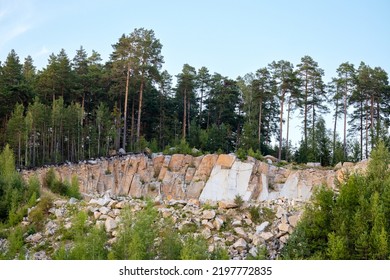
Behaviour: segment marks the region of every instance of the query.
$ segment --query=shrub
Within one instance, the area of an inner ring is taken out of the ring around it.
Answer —
[[[387,217],[390,213],[390,172],[387,165],[390,160],[390,154],[383,144],[379,143],[374,150],[365,175],[351,174],[341,186],[338,194],[331,190],[323,187],[316,190],[313,196],[313,201],[306,209],[303,217],[284,248],[282,254],[283,258],[304,259],[316,259],[320,258],[331,259],[390,259],[389,242],[390,223]]]
[[[260,206],[251,206],[249,207],[249,211],[251,218],[251,220],[255,223],[260,223],[261,219],[260,218]]]
[[[186,238],[180,254],[182,260],[203,260],[210,259],[210,255],[208,252],[208,248],[207,241],[201,236],[193,237],[195,236],[191,235]]]
[[[23,232],[22,228],[19,226],[12,230],[8,238],[8,250],[5,256],[9,259],[16,259],[14,258],[23,259],[24,257],[24,247],[23,249],[24,243]]]
[[[76,198],[77,199],[81,199],[82,197],[79,190],[79,185],[77,176],[73,176],[72,179],[71,184],[68,186],[67,191],[67,196]]]
[[[68,181],[62,182],[56,178],[54,169],[50,168],[47,172],[44,179],[44,186],[53,192],[58,194],[79,199],[83,198],[82,197],[79,191],[79,188],[77,176],[73,176],[70,184]]]
[[[245,149],[241,148],[239,148],[236,152],[237,157],[241,160],[242,160],[242,161],[247,159],[247,151]]]
[[[217,245],[214,249],[214,250],[211,254],[211,259],[214,260],[229,260],[229,254],[227,249],[221,246],[219,246]]]
[[[234,199],[234,203],[240,208],[243,206],[244,202],[244,201],[241,196],[237,194]]]
[[[43,186],[48,189],[52,190],[54,188],[54,184],[56,180],[55,172],[53,168],[50,168],[46,173],[46,174],[43,181]]]
[[[110,258],[121,259],[143,260],[152,259],[155,257],[156,253],[154,241],[156,238],[158,233],[158,229],[155,224],[158,214],[158,212],[153,205],[152,201],[148,200],[145,208],[134,214],[128,209],[123,210],[122,216],[123,226],[119,233],[117,241],[113,247],[113,251]]]
[[[29,218],[32,223],[36,228],[36,230],[41,231],[43,228],[45,219],[48,214],[48,211],[52,206],[53,205],[51,196],[45,195],[41,197],[41,198],[37,205],[33,208],[29,214]]]
[[[166,260],[180,260],[180,253],[182,249],[182,243],[179,235],[177,231],[172,230],[174,224],[171,218],[164,220],[164,225],[160,232],[160,238],[161,240],[158,246],[158,251],[159,259]]]
[[[257,151],[255,153],[252,148],[249,148],[248,151],[248,156],[250,156],[258,160],[263,160],[263,157],[259,150],[255,150]]]

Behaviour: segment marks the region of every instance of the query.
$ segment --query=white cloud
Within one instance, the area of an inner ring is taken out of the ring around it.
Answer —
[[[15,1],[4,2],[1,4],[0,17],[0,34],[3,34],[0,37],[0,47],[1,47],[16,38],[20,36],[28,31],[34,27],[33,18],[33,7],[30,5],[26,5],[25,2]]]

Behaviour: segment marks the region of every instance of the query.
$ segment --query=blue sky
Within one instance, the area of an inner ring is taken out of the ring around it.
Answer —
[[[149,0],[145,1],[103,0],[69,0],[65,1],[47,0],[0,0],[0,61],[4,61],[10,50],[14,49],[22,60],[28,55],[32,56],[38,69],[46,66],[48,57],[52,53],[58,54],[61,48],[65,49],[69,57],[73,58],[75,51],[82,45],[90,54],[92,49],[100,53],[104,61],[108,60],[113,45],[123,33],[130,34],[135,28],[142,27],[153,30],[163,46],[162,52],[165,60],[163,68],[173,75],[178,74],[185,62],[197,68],[204,66],[208,67],[211,73],[217,72],[234,79],[265,66],[274,60],[286,59],[296,65],[304,55],[311,55],[325,71],[325,81],[336,75],[336,68],[343,62],[348,61],[358,66],[361,60],[371,66],[379,66],[390,73],[390,1],[386,0],[349,1],[335,0],[313,1],[263,0],[253,1],[245,0],[235,1],[227,0],[165,1]]]

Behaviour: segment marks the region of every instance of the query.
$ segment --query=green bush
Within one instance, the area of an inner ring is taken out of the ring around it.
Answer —
[[[247,155],[248,155],[246,150],[242,148],[239,148],[236,152],[237,157],[241,160],[243,161],[247,159]]]
[[[205,260],[210,259],[210,255],[208,252],[208,248],[207,241],[201,236],[193,237],[195,236],[191,235],[186,238],[186,239],[183,246],[181,251],[180,256],[182,260]]]
[[[54,193],[55,193],[69,197],[73,197],[79,199],[83,198],[82,197],[80,193],[79,188],[77,176],[73,176],[70,184],[68,181],[62,182],[56,178],[54,169],[50,168],[47,172],[44,178],[44,187],[48,188],[50,190]]]
[[[24,244],[23,231],[21,227],[17,225],[10,233],[8,239],[8,250],[6,254],[6,258],[9,259],[16,259],[14,258],[20,259],[24,259]]]
[[[240,208],[243,206],[244,202],[243,198],[239,195],[237,194],[234,199],[234,203]]]
[[[174,224],[171,218],[164,220],[163,227],[160,231],[159,235],[161,240],[157,248],[159,259],[166,260],[180,260],[180,254],[183,245],[181,241],[180,236],[177,231],[173,229]]]
[[[306,209],[302,219],[288,241],[282,252],[282,257],[288,259],[390,259],[389,241],[390,223],[388,218],[390,213],[390,173],[388,167],[390,160],[390,154],[384,144],[380,142],[372,152],[366,175],[351,174],[344,183],[340,185],[340,192],[336,194],[333,190],[323,187],[318,189],[314,194],[313,202]]]
[[[153,259],[157,254],[154,242],[158,235],[158,229],[155,224],[157,219],[158,213],[154,206],[152,201],[148,200],[145,208],[134,214],[128,209],[122,210],[122,221],[123,225],[119,233],[117,241],[113,246],[111,258],[120,259],[146,260]]]
[[[37,204],[31,211],[29,214],[29,219],[34,226],[35,226],[36,230],[40,231],[43,229],[45,220],[48,215],[48,211],[53,205],[53,201],[51,197],[47,195],[43,195],[40,199],[40,200]]]
[[[77,199],[81,199],[82,197],[79,190],[79,185],[77,176],[74,175],[72,178],[71,183],[67,188],[67,196],[69,197],[73,197]]]
[[[217,245],[214,249],[214,250],[211,254],[211,259],[214,260],[228,260],[230,259],[229,254],[227,249],[221,246],[219,246]]]
[[[254,222],[256,224],[260,223],[261,220],[260,215],[260,206],[250,206],[249,209],[248,208],[251,218],[252,222]]]
[[[85,216],[83,215],[77,218],[79,219],[78,223],[80,223],[75,230],[76,234],[74,237],[74,242],[71,248],[68,251],[63,243],[60,247],[53,255],[52,258],[56,260],[106,260],[108,255],[108,251],[106,247],[107,235],[103,227],[94,226],[90,228],[85,226]]]

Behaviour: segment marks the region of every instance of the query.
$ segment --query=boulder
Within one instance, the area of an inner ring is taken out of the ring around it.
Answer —
[[[258,254],[258,250],[256,246],[254,246],[249,250],[249,254],[253,257],[256,258]]]
[[[281,223],[278,225],[278,229],[282,232],[288,232],[290,228],[290,225],[289,224]]]
[[[308,162],[306,165],[309,167],[321,167],[321,163],[319,162]]]
[[[352,162],[344,162],[342,166],[345,168],[350,168],[354,166],[355,164]]]
[[[30,235],[26,238],[26,242],[31,243],[37,243],[42,240],[43,237],[42,234],[38,232],[39,233],[37,233]]]
[[[267,221],[264,222],[260,224],[260,225],[256,227],[256,234],[259,234],[264,231],[264,230],[270,223]]]
[[[264,159],[268,161],[269,160],[272,162],[278,162],[278,159],[275,157],[270,155],[266,155],[265,157],[264,155]]]
[[[260,235],[260,237],[264,239],[266,241],[270,239],[274,236],[271,232],[261,232]]]
[[[289,217],[288,216],[288,221],[291,226],[295,228],[296,227],[299,220],[299,216],[297,215],[293,215]]]
[[[227,209],[236,208],[239,206],[233,201],[229,201],[223,200],[218,202],[218,208],[223,209]]]
[[[342,168],[342,162],[337,163],[334,167],[334,170],[338,170]]]
[[[212,236],[210,228],[206,227],[202,230],[202,231],[201,233],[203,237],[207,240],[208,239]]]
[[[217,213],[213,210],[204,210],[202,215],[202,219],[206,219],[209,220],[214,218],[216,214]]]
[[[221,218],[217,216],[214,220],[213,223],[214,226],[217,231],[219,231],[223,225],[224,223],[224,222]]]
[[[115,220],[113,218],[109,217],[108,216],[105,222],[105,226],[106,232],[111,232],[115,229],[117,228],[117,224]]]
[[[233,248],[239,251],[246,250],[247,246],[247,243],[244,238],[240,238],[233,244]]]
[[[235,226],[234,231],[238,236],[242,238],[247,239],[248,237],[247,233],[244,231],[242,227],[236,227]]]

